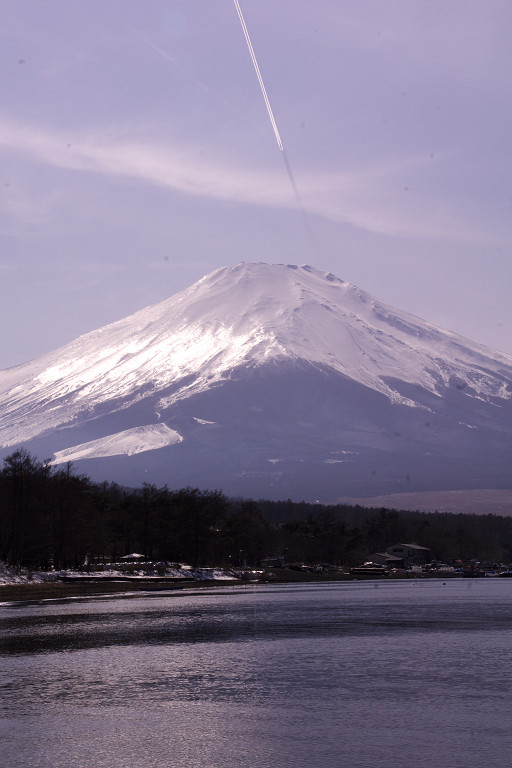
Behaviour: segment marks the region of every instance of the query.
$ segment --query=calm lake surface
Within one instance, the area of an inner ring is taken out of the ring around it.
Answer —
[[[2,768],[241,768],[367,768],[454,766],[464,768],[508,765],[512,746],[512,579],[488,578],[420,581],[361,582],[240,588],[224,587],[207,592],[139,594],[130,597],[46,602],[35,605],[0,606],[1,760]]]

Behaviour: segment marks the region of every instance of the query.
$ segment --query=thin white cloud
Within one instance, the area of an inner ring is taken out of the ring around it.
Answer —
[[[99,173],[108,175],[129,177],[190,194],[264,204],[287,205],[286,198],[288,194],[284,181],[279,179],[277,175],[260,172],[245,172],[240,169],[206,163],[194,149],[165,147],[154,142],[131,141],[110,136],[108,131],[93,137],[63,135],[50,130],[32,128],[0,119],[0,147],[30,155],[37,160],[62,169]]]
[[[106,131],[86,136],[63,134],[50,130],[25,126],[0,119],[0,146],[12,153],[17,152],[59,169],[135,179],[146,184],[155,185],[186,194],[258,205],[293,208],[297,203],[284,171],[257,169],[228,162],[210,161],[191,147],[158,144],[154,141],[130,140],[115,137],[112,132]],[[436,202],[416,196],[414,203],[407,199],[407,190],[399,180],[415,173],[426,160],[406,157],[387,160],[349,173],[336,172],[301,175],[296,179],[306,211],[334,221],[346,223],[372,232],[402,236],[437,236],[463,238],[469,235],[467,224],[443,213]]]

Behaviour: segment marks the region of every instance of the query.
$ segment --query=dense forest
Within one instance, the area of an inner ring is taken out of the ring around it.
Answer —
[[[139,552],[151,560],[226,567],[256,566],[266,557],[284,556],[287,562],[320,563],[349,566],[361,563],[371,554],[399,542],[414,542],[430,548],[435,558],[445,562],[453,559],[510,562],[512,558],[512,517],[460,514],[409,512],[341,505],[327,506],[302,502],[231,499],[219,491],[188,488],[173,490],[146,485],[134,490],[107,483],[98,484],[74,472],[72,465],[56,469],[47,462],[41,462],[22,449],[4,459],[0,475],[0,560],[10,565],[36,569],[81,567],[84,563],[113,562],[132,552]]]

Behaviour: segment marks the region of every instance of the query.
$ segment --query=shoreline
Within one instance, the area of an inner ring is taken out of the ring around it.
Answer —
[[[256,581],[248,581],[240,579],[192,580],[187,579],[170,581],[140,578],[128,579],[82,579],[57,581],[13,583],[0,585],[0,604],[40,602],[44,600],[63,600],[73,598],[84,598],[114,595],[119,598],[124,594],[131,596],[138,592],[146,594],[152,593],[156,596],[164,592],[178,594],[184,590],[205,590],[224,587],[312,583],[323,583],[339,581],[366,581],[371,580],[382,581],[415,579],[455,579],[462,574],[415,574],[411,576],[405,573],[401,574],[385,575],[344,574],[335,576],[326,574],[303,574],[287,569],[274,569],[269,579]]]
[[[131,582],[127,580],[107,580],[94,582],[87,580],[83,582],[77,580],[73,582],[55,581],[50,582],[22,583],[0,585],[0,604],[21,602],[25,603],[38,602],[45,600],[62,600],[72,598],[85,598],[112,595],[118,597],[124,594],[132,596],[136,592],[145,593],[152,592],[156,594],[174,591],[178,593],[186,589],[199,589],[222,585],[233,586],[243,582],[233,580],[197,581],[184,580],[182,584],[174,582],[166,585],[152,581],[135,580]]]

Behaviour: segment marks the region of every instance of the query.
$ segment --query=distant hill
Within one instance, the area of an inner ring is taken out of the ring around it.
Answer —
[[[355,504],[370,508],[379,508],[384,507],[389,509],[431,512],[437,511],[442,512],[476,514],[492,514],[505,517],[512,516],[512,490],[503,489],[495,490],[472,490],[436,491],[412,493],[401,493],[378,496],[371,498],[340,498],[338,503]]]

